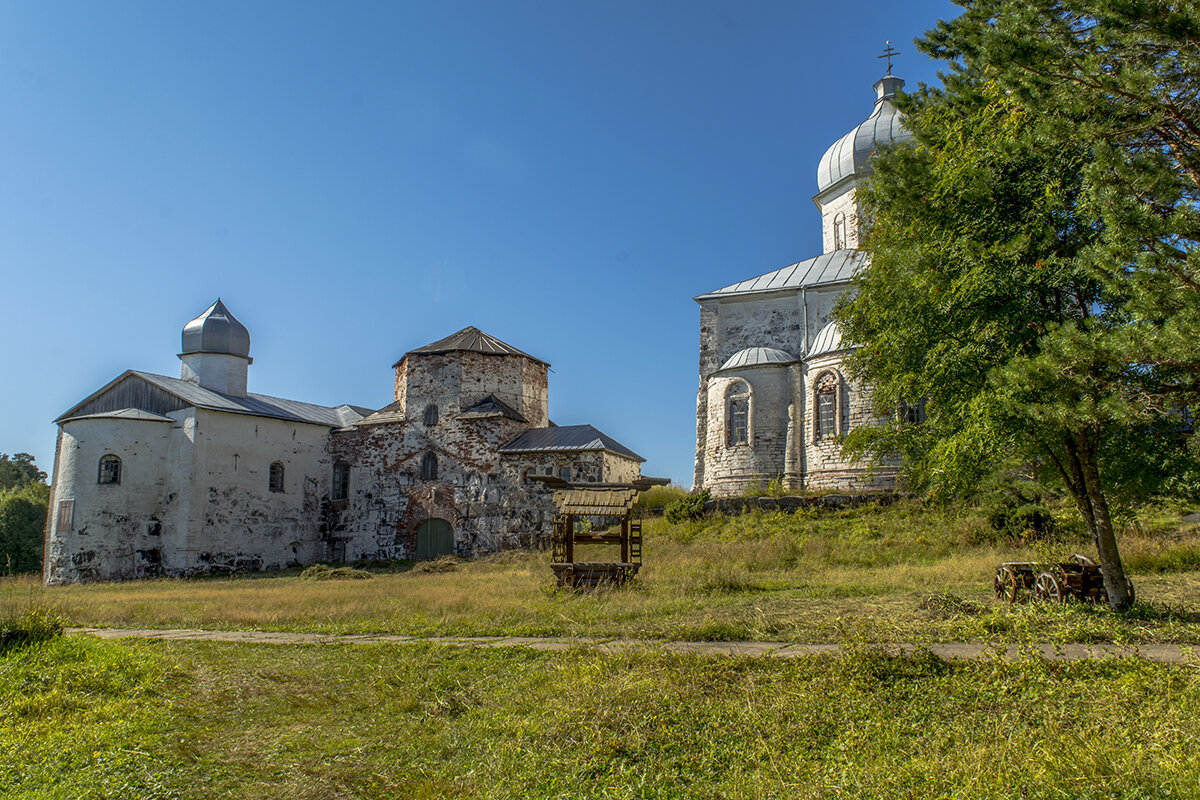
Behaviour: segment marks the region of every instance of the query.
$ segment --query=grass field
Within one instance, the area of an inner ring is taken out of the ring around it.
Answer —
[[[187,643],[115,643],[69,637],[0,656],[0,796],[11,798],[727,798],[920,797],[1135,798],[1200,797],[1200,674],[1140,661],[1057,664],[1043,661],[950,663],[933,658],[896,659],[866,652],[791,661],[698,658],[647,651],[608,656],[592,652],[472,651],[427,645],[291,647]]]
[[[1179,521],[1179,509],[1156,509],[1133,521],[1121,540],[1142,600],[1128,615],[1080,604],[1003,606],[990,597],[991,572],[999,561],[1067,555],[1086,546],[1067,531],[1058,541],[1032,545],[1000,544],[975,515],[902,506],[789,516],[755,515],[649,527],[644,575],[629,589],[588,594],[554,591],[544,554],[515,554],[463,564],[449,573],[398,567],[367,580],[313,581],[292,574],[44,588],[29,580],[5,579],[0,593],[0,797],[26,800],[277,798],[724,798],[1200,798],[1200,669],[1131,660],[1063,663],[1041,660],[948,662],[929,655],[897,659],[873,650],[871,642],[952,640],[1199,642],[1200,533]],[[680,656],[652,646],[619,653],[450,648],[431,644],[294,646],[57,638],[49,604],[69,623],[449,634],[573,634],[682,639],[759,638],[848,643],[839,655],[782,660]]]
[[[991,580],[996,565],[1004,560],[1055,559],[1091,549],[1065,519],[1056,541],[1024,545],[1000,541],[977,515],[907,503],[885,508],[718,517],[672,526],[661,520],[648,520],[644,570],[629,589],[588,594],[555,591],[546,554],[512,553],[459,565],[455,571],[438,573],[401,568],[380,571],[370,580],[312,582],[293,572],[198,580],[169,580],[43,588],[32,579],[0,579],[0,603],[50,603],[77,625],[269,629],[329,632],[384,632],[417,635],[572,635],[691,640],[761,639],[819,643],[848,641],[915,642],[982,640],[1133,643],[1159,641],[1200,644],[1200,527],[1180,524],[1180,509],[1152,508],[1130,523],[1121,540],[1125,559],[1138,587],[1139,603],[1123,616],[1086,604],[1008,606],[992,599]]]

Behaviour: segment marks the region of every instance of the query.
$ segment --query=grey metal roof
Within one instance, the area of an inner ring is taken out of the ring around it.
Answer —
[[[368,414],[353,424],[358,425],[368,425],[383,424],[397,422],[403,422],[406,418],[402,406],[401,401],[396,401],[372,413]]]
[[[405,357],[411,354],[432,354],[465,351],[497,355],[519,355],[548,366],[548,363],[534,357],[470,325],[445,338],[406,353]],[[404,359],[402,358],[393,365],[393,369]]]
[[[181,354],[205,353],[230,354],[249,358],[250,340],[248,329],[232,315],[218,297],[216,302],[196,318],[187,323],[183,329]]]
[[[783,366],[800,360],[785,351],[768,347],[756,347],[742,350],[730,357],[720,368],[718,372],[726,370],[757,366]]]
[[[911,139],[911,133],[904,127],[903,118],[891,101],[895,94],[904,84],[904,80],[888,75],[874,85],[878,96],[873,110],[868,118],[831,145],[821,158],[817,170],[818,191],[823,192],[849,177],[869,171],[868,162],[880,146]]]
[[[118,419],[174,423],[173,418],[135,408],[124,408],[117,410],[81,415],[70,418],[70,421],[89,419]]]
[[[480,417],[503,416],[521,422],[528,422],[519,412],[490,393],[488,396],[463,411],[459,416],[469,418]]]
[[[499,448],[500,452],[511,453],[561,451],[605,450],[643,462],[643,458],[591,425],[575,425],[528,429]]]
[[[806,287],[847,282],[861,269],[869,263],[869,254],[864,251],[849,249],[841,249],[820,255],[763,275],[727,286],[697,297],[696,301],[740,295],[797,289]]]
[[[814,339],[806,355],[807,359],[848,348],[843,346],[841,328],[835,321],[831,321],[825,325]]]
[[[175,407],[196,407],[327,426],[333,428],[344,427],[361,418],[355,408],[350,406],[329,407],[258,394],[249,394],[243,397],[225,395],[185,380],[133,370],[129,370],[58,418],[57,423],[73,417],[74,413],[84,409],[126,380],[137,380],[157,388],[181,402]],[[108,411],[113,409],[97,408],[94,413]],[[143,409],[157,414],[156,409]]]

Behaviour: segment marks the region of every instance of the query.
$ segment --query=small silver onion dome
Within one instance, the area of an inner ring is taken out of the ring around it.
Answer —
[[[823,327],[813,341],[806,358],[811,358],[849,348],[848,344],[843,346],[842,333],[836,322],[832,321]]]
[[[911,134],[904,126],[903,119],[892,102],[896,92],[905,85],[902,79],[887,74],[874,84],[877,96],[872,113],[866,120],[834,143],[821,158],[817,172],[818,191],[823,192],[848,177],[869,172],[868,163],[879,146],[912,139]]]
[[[248,329],[237,320],[219,299],[199,316],[186,324],[183,329],[181,354],[206,353],[229,354],[249,358],[250,338]]]
[[[785,351],[767,347],[757,347],[742,350],[736,353],[727,360],[718,371],[758,366],[781,366],[794,363],[799,360]]]

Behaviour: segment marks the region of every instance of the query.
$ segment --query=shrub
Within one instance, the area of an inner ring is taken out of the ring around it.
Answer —
[[[705,503],[710,499],[710,491],[706,489],[699,492],[685,496],[671,502],[665,507],[664,514],[667,521],[674,524],[701,519],[703,515]]]
[[[634,508],[643,509],[643,510],[664,508],[672,502],[687,496],[687,490],[673,483],[665,486],[654,486],[640,493]]]

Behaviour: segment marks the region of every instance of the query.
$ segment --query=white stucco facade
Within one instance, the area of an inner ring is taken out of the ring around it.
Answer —
[[[905,140],[909,136],[891,100],[904,83],[888,74],[875,85],[876,103],[868,119],[835,142],[823,156],[818,167],[818,192],[813,198],[822,218],[823,254],[697,297],[700,308],[699,387],[697,397],[697,435],[694,489],[710,489],[715,496],[734,496],[776,481],[788,490],[836,488],[846,490],[894,488],[896,481],[897,463],[855,463],[842,453],[842,440],[855,426],[885,423],[888,412],[880,414],[871,401],[869,387],[860,386],[845,372],[844,359],[849,351],[831,314],[835,303],[849,288],[854,274],[870,261],[862,249],[857,187],[877,147]],[[730,387],[745,386],[748,410],[731,401]],[[768,363],[750,363],[765,349],[787,354]],[[748,434],[741,434],[743,412],[750,419]]]

